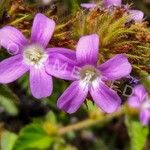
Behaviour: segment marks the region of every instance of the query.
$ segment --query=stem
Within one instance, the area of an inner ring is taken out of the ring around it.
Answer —
[[[78,123],[72,125],[66,126],[68,127],[63,127],[58,130],[58,134],[61,135],[63,135],[69,132],[74,131],[81,130],[82,128],[86,128],[102,122],[106,122],[110,121],[115,118],[124,114],[125,110],[123,106],[121,109],[116,112],[111,114],[106,114],[105,116],[105,114],[99,118],[95,119],[87,119]]]
[[[16,21],[11,22],[10,25],[15,25],[23,21],[28,18],[30,18],[30,15],[24,15],[24,16],[20,18],[15,20]]]

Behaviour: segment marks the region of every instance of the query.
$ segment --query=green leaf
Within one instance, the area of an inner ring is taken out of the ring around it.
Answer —
[[[12,150],[12,149],[17,138],[17,135],[8,131],[4,131],[2,134],[1,139],[1,150]]]
[[[126,125],[128,130],[129,138],[130,136],[131,148],[133,150],[143,150],[144,147],[149,133],[149,131],[148,127],[144,126],[146,127],[142,126],[142,125],[138,120],[132,119],[128,117],[126,119]]]
[[[55,113],[51,111],[47,113],[46,117],[46,121],[51,122],[49,123],[56,124],[57,123],[57,119]]]
[[[92,102],[94,101],[88,100],[87,99],[85,104],[87,104],[83,106],[85,106],[85,110],[86,109],[91,112],[91,111],[95,111],[97,108],[95,104]]]
[[[18,97],[10,90],[8,86],[0,85],[0,106],[2,106],[5,110],[5,111],[11,115],[16,115],[18,114],[18,110],[16,104],[17,99],[18,101]]]
[[[53,138],[52,138],[46,134],[43,128],[38,124],[32,124],[27,126],[21,131],[21,132],[17,141],[16,142],[14,147],[13,150],[20,150],[37,149],[46,149],[52,144],[53,140]]]

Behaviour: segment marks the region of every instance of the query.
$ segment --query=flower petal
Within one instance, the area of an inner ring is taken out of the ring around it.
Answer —
[[[128,102],[129,106],[133,107],[134,108],[139,108],[141,104],[139,98],[136,96],[131,96],[130,98],[129,96]]]
[[[134,90],[134,94],[139,98],[140,102],[144,101],[146,97],[148,94],[144,86],[142,85],[138,85],[136,86],[135,86]]]
[[[129,17],[137,22],[141,22],[142,21],[144,17],[144,13],[142,11],[138,10],[129,10],[129,15],[132,17]]]
[[[100,65],[99,69],[100,69],[102,76],[103,76],[107,79],[110,80],[114,80],[119,79],[128,75],[129,75],[132,69],[131,65],[128,61],[128,60],[124,55],[120,54],[119,54],[114,57],[105,62],[104,64]]]
[[[150,122],[150,110],[146,109],[146,111],[144,108],[142,111],[141,109],[140,116],[140,120],[143,125],[148,125]]]
[[[88,87],[84,88],[81,86],[80,85],[79,81],[74,81],[69,87],[58,100],[57,104],[58,108],[59,108],[67,112],[67,113],[71,113],[69,114],[76,112],[84,101],[88,93]]]
[[[121,6],[122,2],[122,0],[104,0],[104,3],[105,7],[119,6]]]
[[[71,59],[70,59],[64,55],[57,53],[49,53],[49,58],[45,66],[46,70],[47,73],[53,76],[61,79],[70,80],[75,80],[76,78],[75,70],[76,68],[76,61],[75,61]]]
[[[44,67],[43,69],[39,69],[31,68],[30,71],[30,85],[31,91],[34,97],[38,99],[45,98],[51,95],[53,88],[52,77],[50,76],[46,73]]]
[[[29,68],[23,64],[22,58],[21,54],[18,54],[18,55],[10,57],[11,58],[6,59],[1,62],[0,63],[0,83],[6,84],[7,83],[13,82],[14,81],[20,77],[29,70]]]
[[[101,81],[98,82],[100,83],[95,86],[91,87],[90,91],[91,97],[92,95],[93,100],[97,105],[98,106],[105,112],[110,113],[115,112],[119,107],[121,103],[121,100],[117,93],[108,87]]]
[[[88,9],[94,9],[97,5],[94,3],[83,3],[82,2],[81,7]]]
[[[9,26],[6,26],[1,29],[0,30],[0,45],[7,49],[9,53],[13,54],[17,54],[21,52],[23,48],[27,43],[28,42],[27,40],[20,31],[13,27]]]
[[[53,54],[51,53],[56,53],[61,54],[69,58],[69,59],[76,60],[76,55],[75,51],[74,51],[70,49],[58,47],[53,47],[55,48],[49,48],[47,49],[48,53]]]
[[[94,34],[90,35],[81,37],[77,45],[77,52],[76,50],[77,61],[82,64],[91,64],[96,65],[98,60],[98,56],[99,44],[99,38],[97,34]]]
[[[41,44],[42,47],[43,45],[44,49],[48,44],[53,34],[55,27],[55,22],[51,19],[50,19],[42,14],[39,13],[35,16],[34,20],[32,30],[31,36],[32,42]]]

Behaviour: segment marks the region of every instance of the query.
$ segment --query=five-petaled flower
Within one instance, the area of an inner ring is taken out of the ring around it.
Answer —
[[[134,10],[128,9],[130,8],[126,5],[122,5],[122,0],[103,0],[104,7],[107,9],[110,9],[111,11],[112,7],[121,7],[123,6],[126,10],[126,11],[130,16],[131,19],[128,21],[133,20],[137,22],[141,22],[142,21],[144,17],[144,13],[142,11],[138,10]],[[88,9],[94,9],[97,5],[98,4],[92,3],[83,3],[82,2],[81,7]]]
[[[126,76],[130,74],[132,68],[127,58],[123,54],[119,54],[107,61],[103,64],[98,66],[99,41],[99,36],[96,34],[91,34],[93,35],[89,35],[81,37],[77,45],[76,52],[76,61],[73,57],[72,61],[75,61],[76,66],[77,70],[76,69],[76,74],[72,73],[73,67],[73,63],[68,62],[68,67],[66,70],[66,74],[64,70],[65,79],[73,80],[74,81],[69,87],[62,95],[59,99],[57,104],[59,108],[69,113],[73,113],[77,111],[77,110],[81,105],[89,94],[90,94],[93,99],[94,102],[104,111],[108,113],[111,113],[117,110],[120,105],[121,101],[121,100],[117,93],[108,87],[105,83],[105,81],[110,80],[116,80]],[[51,72],[50,68],[49,70],[48,68],[47,72]]]
[[[35,16],[32,29],[31,35],[31,39],[29,39],[29,40],[24,37],[22,33],[15,28],[10,26],[6,26],[1,29],[0,30],[0,44],[10,52],[14,54],[16,54],[15,55],[11,57],[0,62],[0,83],[5,84],[15,81],[17,79],[27,72],[30,71],[30,86],[33,96],[39,99],[47,97],[51,95],[53,87],[52,81],[52,77],[48,74],[46,72],[46,67],[50,67],[47,63],[49,58],[50,59],[54,62],[60,58],[61,60],[61,54],[65,53],[70,55],[73,53],[68,50],[62,49],[61,49],[60,53],[56,48],[54,51],[50,49],[46,49],[47,44],[48,46],[49,40],[50,40],[55,28],[55,22],[42,14],[41,15],[40,13]]]
[[[144,86],[142,85],[137,85],[136,87],[135,85],[132,96],[130,96],[128,102],[129,106],[134,107],[132,108],[136,108],[140,110],[140,120],[143,125],[148,125],[150,122],[150,99],[148,98],[148,94]]]

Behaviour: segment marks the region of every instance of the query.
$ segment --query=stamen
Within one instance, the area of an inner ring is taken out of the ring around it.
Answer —
[[[83,68],[80,72],[80,78],[82,82],[82,83],[89,84],[96,80],[99,74],[95,67],[88,65],[84,67]]]
[[[24,58],[24,62],[28,65],[34,66],[36,68],[40,68],[44,65],[43,64],[46,60],[48,56],[47,55],[44,51],[44,50],[41,46],[37,45],[31,45],[27,47],[24,49],[23,58]]]

